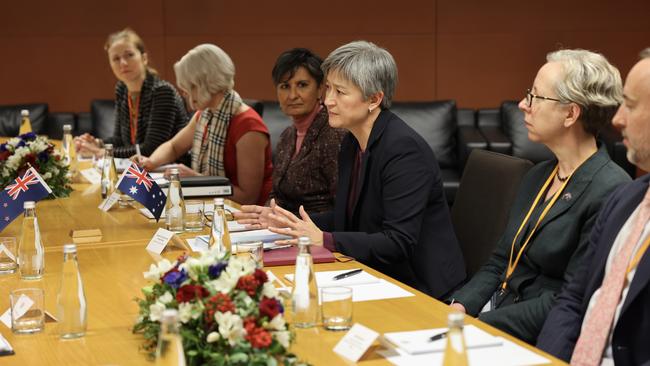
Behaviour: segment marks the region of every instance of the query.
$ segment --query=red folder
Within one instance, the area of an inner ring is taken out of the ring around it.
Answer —
[[[295,265],[298,249],[296,246],[292,246],[292,247],[267,251],[264,252],[264,257],[263,259],[265,267],[272,266]],[[310,250],[314,263],[330,263],[335,261],[335,257],[330,251],[323,247],[319,246],[311,246]]]

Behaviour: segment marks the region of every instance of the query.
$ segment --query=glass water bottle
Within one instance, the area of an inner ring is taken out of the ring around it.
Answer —
[[[18,255],[18,262],[21,279],[38,279],[42,278],[44,270],[44,250],[37,219],[35,212],[35,201],[26,201],[24,204],[24,216],[22,224],[22,230],[19,244]]]
[[[111,195],[116,190],[115,186],[117,183],[117,170],[115,165],[113,148],[113,144],[106,144],[104,147],[104,152],[102,168],[101,187],[101,191],[102,199],[104,199]]]
[[[185,366],[185,360],[182,339],[179,332],[178,313],[176,309],[168,309],[163,311],[161,322],[161,326],[156,353],[155,366]]]
[[[169,187],[166,204],[166,226],[167,230],[175,232],[183,232],[184,228],[185,205],[179,176],[179,169],[173,168],[170,172],[170,178]]]
[[[298,241],[299,252],[296,259],[294,279],[294,287],[292,291],[292,305],[293,323],[295,327],[302,328],[308,328],[317,325],[319,307],[318,304],[318,291],[310,248],[311,243],[309,237],[300,237]]]
[[[63,126],[63,141],[62,143],[63,157],[64,162],[69,168],[68,176],[75,176],[77,164],[76,153],[72,133],[72,126],[68,124]]]
[[[30,119],[29,114],[29,110],[25,109],[21,110],[21,121],[19,129],[19,135],[21,135],[27,133],[32,132],[32,128]]]
[[[60,337],[66,339],[82,337],[85,334],[87,325],[87,306],[83,284],[78,264],[77,255],[77,249],[75,244],[65,244],[63,250],[64,255],[61,284],[57,299],[57,308],[59,332]]]
[[[467,353],[463,335],[464,314],[459,312],[453,312],[448,315],[448,325],[449,329],[446,337],[447,339],[447,343],[444,356],[443,366],[467,366],[468,362]]]
[[[217,248],[217,252],[222,256],[227,252],[231,252],[232,248],[224,206],[224,198],[214,198],[214,209],[209,244],[210,248]]]

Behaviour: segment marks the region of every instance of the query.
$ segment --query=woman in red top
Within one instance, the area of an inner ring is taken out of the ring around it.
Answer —
[[[176,160],[190,150],[192,154],[192,166],[178,165],[181,176],[202,175],[215,175],[228,177],[233,185],[233,195],[230,199],[243,204],[265,204],[272,186],[272,174],[271,151],[269,133],[260,116],[251,108],[245,104],[233,88],[235,69],[231,59],[223,50],[213,44],[202,44],[191,50],[174,65],[178,86],[188,101],[192,109],[198,110],[187,126],[167,142],[161,145],[148,157],[139,157],[139,163],[149,170]]]

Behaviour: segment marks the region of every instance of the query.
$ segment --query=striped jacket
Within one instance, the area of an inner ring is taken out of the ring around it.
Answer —
[[[149,157],[157,147],[171,138],[188,123],[189,117],[182,99],[173,86],[167,82],[148,72],[141,89],[138,117],[138,123],[136,141],[140,146],[141,154]],[[114,157],[126,158],[136,154],[135,146],[131,144],[130,135],[130,121],[128,101],[128,91],[126,85],[120,81],[116,84],[115,122],[114,135],[104,142],[114,144]]]

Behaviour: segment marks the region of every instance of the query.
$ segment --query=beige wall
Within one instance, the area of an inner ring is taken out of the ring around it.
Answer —
[[[237,67],[236,88],[245,98],[275,99],[270,79],[270,70],[277,55],[283,50],[298,46],[309,47],[324,57],[337,46],[356,39],[367,39],[389,49],[398,63],[400,78],[396,100],[456,99],[461,107],[479,108],[496,106],[503,100],[519,98],[532,81],[547,52],[562,47],[579,47],[601,51],[625,74],[637,58],[638,51],[650,45],[650,1],[644,0],[615,2],[606,0],[487,1],[465,0],[334,0],[315,2],[289,0],[259,1],[186,0],[122,0],[16,1],[0,0],[0,104],[48,102],[52,111],[87,111],[91,100],[97,98],[112,98],[115,80],[109,68],[103,45],[107,34],[128,25],[140,33],[147,44],[150,58],[166,80],[174,81],[172,66],[187,50],[200,43],[213,42],[230,54]]]

